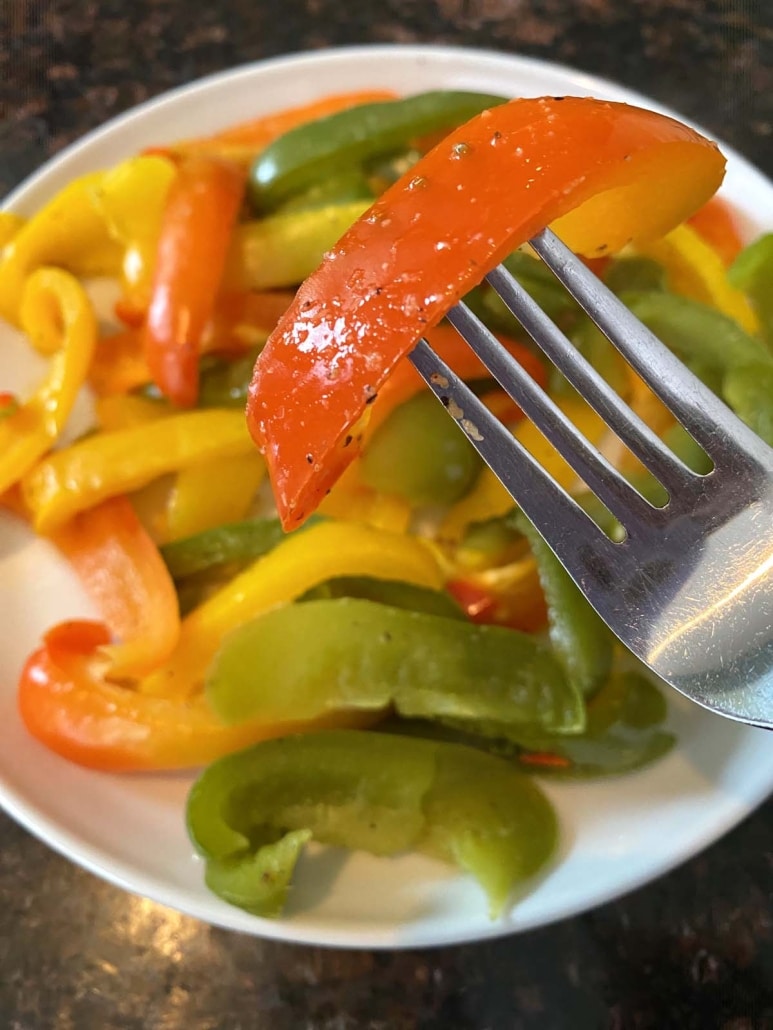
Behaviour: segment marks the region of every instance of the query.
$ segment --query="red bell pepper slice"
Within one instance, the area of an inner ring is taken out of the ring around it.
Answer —
[[[245,172],[233,165],[213,158],[192,156],[180,159],[178,174],[169,190],[157,251],[151,299],[144,332],[144,346],[148,366],[155,382],[169,399],[180,406],[192,406],[197,399],[199,358],[203,336],[212,315],[224,268],[232,232],[244,193]]]
[[[257,361],[247,411],[251,433],[265,454],[282,523],[288,529],[303,523],[357,452],[344,442],[401,357],[408,353],[422,333],[441,319],[449,307],[510,252],[550,223],[574,250],[592,256],[610,252],[633,240],[659,236],[689,216],[715,192],[722,178],[725,162],[715,145],[691,129],[665,116],[618,103],[568,97],[514,100],[484,113],[452,132],[379,199],[328,254],[319,269],[305,282]]]
[[[180,635],[179,605],[173,581],[157,547],[143,526],[127,497],[117,496],[77,515],[53,534],[52,540],[69,560],[85,588],[97,605],[111,632],[119,641],[103,648],[103,656],[110,661],[109,674],[115,678],[145,675],[171,655]]]

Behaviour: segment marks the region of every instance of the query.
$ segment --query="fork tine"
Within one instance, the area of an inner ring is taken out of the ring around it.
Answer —
[[[650,428],[609,385],[593,366],[576,348],[514,277],[501,264],[487,276],[487,280],[533,339],[558,369],[603,419],[637,458],[663,483],[672,494],[678,491],[683,494],[698,477],[673,454]]]
[[[655,511],[600,452],[594,447],[514,358],[509,355],[496,338],[464,303],[458,303],[446,314],[449,320],[505,390],[559,452],[579,476],[628,530],[652,523]],[[506,433],[507,441],[512,439],[511,434]]]
[[[528,242],[557,278],[658,397],[663,401],[694,438],[712,458],[732,461],[738,457],[739,447],[732,443],[731,436],[754,448],[756,444],[750,431],[719,398],[683,365],[661,341],[628,310],[625,306],[571,251],[551,230],[545,228]],[[717,434],[718,425],[725,432]]]
[[[489,410],[472,391],[434,351],[425,339],[421,339],[409,355],[409,359],[435,395],[464,432],[483,459],[492,469],[514,499],[537,528],[544,524],[547,513],[572,532],[583,535],[588,542],[601,549],[603,545],[614,546],[609,539],[573,499]]]

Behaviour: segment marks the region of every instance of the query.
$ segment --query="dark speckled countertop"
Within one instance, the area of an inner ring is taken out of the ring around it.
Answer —
[[[247,1030],[254,1027],[275,1030],[596,1030],[760,1030],[773,1027],[773,809],[769,804],[705,853],[658,882],[594,912],[527,935],[485,944],[399,954],[337,951],[274,944],[216,930],[114,889],[73,866],[0,814],[0,1030]],[[556,60],[600,74],[648,93],[701,123],[771,174],[773,170],[773,3],[769,0],[434,0],[281,0],[0,0],[0,196],[67,143],[137,102],[216,69],[285,52],[363,42],[439,42],[481,46]]]

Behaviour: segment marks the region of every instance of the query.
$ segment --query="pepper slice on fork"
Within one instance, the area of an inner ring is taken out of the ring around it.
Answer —
[[[516,100],[486,111],[450,134],[386,192],[342,238],[300,290],[257,361],[248,404],[248,421],[253,437],[265,453],[279,512],[286,529],[301,524],[357,453],[368,407],[396,364],[450,307],[508,254],[549,223],[575,251],[590,256],[610,253],[629,243],[661,236],[695,211],[718,189],[725,162],[715,145],[691,129],[667,117],[619,103],[568,97]]]

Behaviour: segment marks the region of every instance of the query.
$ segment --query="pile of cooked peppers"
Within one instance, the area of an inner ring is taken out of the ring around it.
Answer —
[[[25,664],[19,683],[19,708],[29,732],[57,753],[84,766],[117,772],[201,767],[188,801],[188,826],[211,888],[226,900],[265,917],[282,912],[296,860],[308,839],[388,855],[414,848],[455,864],[479,880],[493,916],[552,857],[557,834],[554,812],[532,776],[589,777],[627,773],[660,758],[673,746],[664,697],[650,678],[634,668],[539,536],[399,353],[370,393],[336,352],[309,389],[301,416],[289,391],[259,394],[286,331],[335,298],[335,256],[348,258],[347,239],[372,244],[379,262],[378,239],[408,190],[419,214],[437,205],[437,190],[484,138],[496,147],[513,110],[530,134],[535,172],[555,119],[559,100],[513,102],[473,93],[433,92],[405,98],[374,91],[331,96],[201,138],[151,150],[72,182],[29,220],[0,210],[0,312],[48,362],[47,373],[29,398],[0,393],[0,501],[64,553],[98,605],[103,621],[70,620],[52,628]],[[562,180],[561,155],[553,154],[554,180],[528,178],[535,210],[566,219],[574,189],[580,251],[623,301],[760,435],[773,444],[773,235],[743,248],[730,209],[712,195],[722,175],[722,156],[697,134],[675,135],[672,148],[659,150],[647,137],[655,114],[610,109],[630,150],[616,154],[590,141],[572,160],[589,166],[584,187]],[[504,256],[507,267],[631,405],[694,469],[707,472],[706,458],[525,246],[512,246]],[[499,300],[469,269],[452,271],[467,302],[582,431],[619,465],[653,505],[668,500],[594,413],[543,360]],[[434,347],[613,539],[621,530],[443,321],[424,330]],[[645,196],[649,177],[671,180],[679,204],[653,200],[627,210],[626,240],[606,240],[603,203],[632,182]],[[395,334],[421,323],[415,273],[389,308]],[[95,397],[95,425],[74,442],[60,442],[82,387]],[[243,416],[260,439],[272,417],[288,459],[269,454],[275,497]],[[472,170],[464,184],[482,232],[501,214]],[[95,276],[118,284],[110,332],[98,319],[88,290]],[[566,98],[561,138],[591,126],[593,102]],[[325,451],[314,438],[336,402],[346,433]],[[315,512],[294,508],[281,492],[293,476],[315,500]],[[377,359],[378,326],[358,344],[364,368]],[[345,284],[354,298],[373,288],[372,268]],[[461,205],[433,211],[453,227]],[[346,391],[365,390],[347,409]]]

